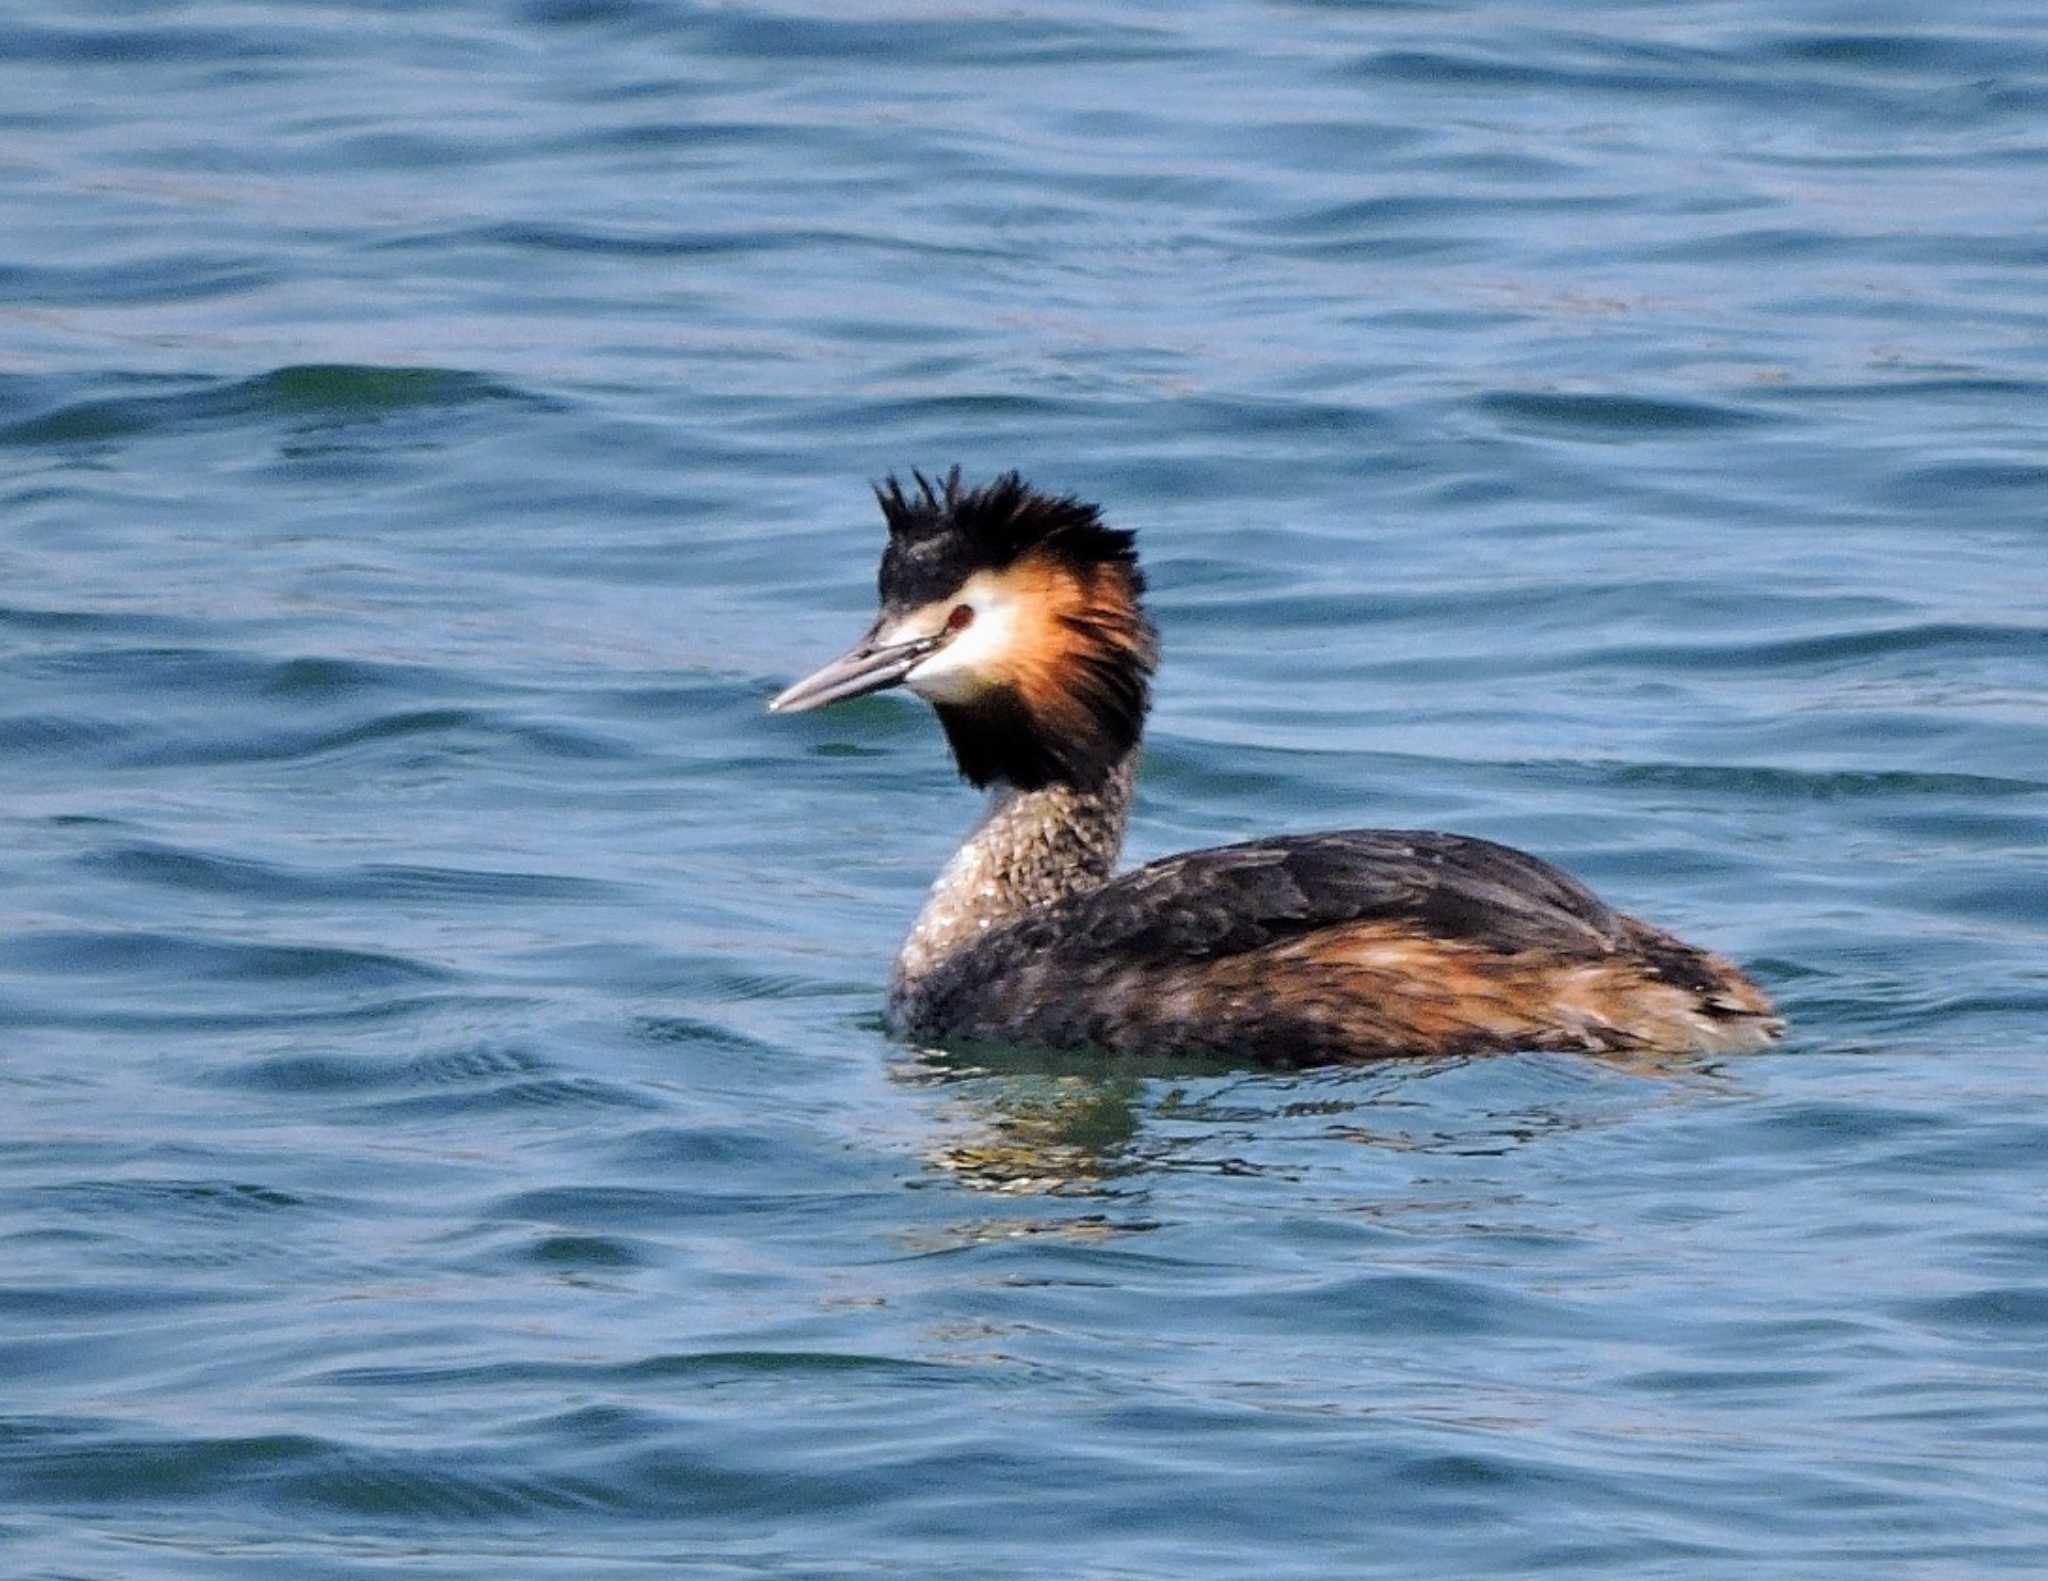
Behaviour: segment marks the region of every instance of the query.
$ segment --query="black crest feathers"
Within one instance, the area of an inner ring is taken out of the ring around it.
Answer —
[[[904,613],[953,595],[970,577],[1028,563],[1024,585],[1038,601],[1033,637],[1021,643],[1008,670],[977,695],[936,705],[960,773],[977,787],[998,782],[1029,790],[1060,782],[1092,790],[1136,747],[1149,705],[1149,679],[1157,660],[1157,638],[1141,604],[1145,581],[1137,563],[1134,533],[1105,526],[1097,506],[1074,497],[1033,490],[1014,470],[967,490],[956,466],[937,483],[915,471],[911,489],[892,476],[874,490],[890,531],[878,576],[883,610]]]
[[[884,604],[908,608],[946,595],[976,571],[1002,569],[1028,553],[1045,553],[1078,568],[1113,565],[1124,573],[1133,599],[1144,592],[1132,532],[1106,527],[1097,506],[1070,495],[1051,495],[1032,488],[1013,470],[971,490],[963,487],[957,465],[937,483],[915,470],[910,490],[893,474],[874,489],[890,534],[880,567],[879,588]]]

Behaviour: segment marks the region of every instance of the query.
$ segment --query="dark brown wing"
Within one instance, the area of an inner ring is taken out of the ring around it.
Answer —
[[[1136,869],[1095,891],[1024,914],[952,953],[891,1010],[899,1030],[913,1036],[1137,1052],[1204,1052],[1286,1066],[1394,1055],[1467,1053],[1511,1049],[1692,1049],[1759,1046],[1778,1030],[1768,1000],[1730,964],[1611,909],[1573,879],[1527,854],[1480,839],[1418,831],[1341,831],[1191,852]]]
[[[1426,936],[1464,941],[1506,954],[1538,949],[1572,957],[1611,953],[1623,939],[1621,919],[1592,893],[1562,872],[1524,853],[1481,839],[1423,831],[1360,830],[1285,837],[1182,854],[1133,870],[1094,891],[1030,915],[1013,925],[1016,946],[1067,958],[1194,962],[1235,955],[1333,925],[1374,920],[1401,921]]]

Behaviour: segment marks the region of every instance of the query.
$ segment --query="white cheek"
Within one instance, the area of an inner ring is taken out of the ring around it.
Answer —
[[[964,702],[987,690],[1001,675],[1015,632],[1018,612],[1014,603],[1005,599],[991,599],[979,604],[974,623],[909,673],[905,684],[919,695],[936,702]]]

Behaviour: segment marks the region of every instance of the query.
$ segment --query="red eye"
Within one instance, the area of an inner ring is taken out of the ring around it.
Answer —
[[[947,634],[956,634],[971,625],[975,617],[975,612],[971,606],[963,603],[955,607],[949,615],[944,628]]]

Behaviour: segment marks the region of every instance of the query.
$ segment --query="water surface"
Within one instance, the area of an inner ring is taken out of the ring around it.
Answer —
[[[1025,4],[1003,8],[536,2],[153,4],[18,7],[0,29],[0,1390],[0,1570],[29,1577],[408,1576],[1943,1576],[2039,1573],[2048,1555],[2048,1126],[2039,1117],[2048,997],[2048,26],[2027,6]],[[765,700],[865,624],[878,534],[867,479],[955,462],[1082,492],[1141,533],[1168,647],[1132,854],[1335,824],[1445,827],[1523,844],[1755,971],[1794,1021],[1781,1052],[1657,1065],[1530,1057],[1300,1073],[923,1056],[879,1031],[886,964],[924,884],[974,813],[919,706],[896,697],[781,721]]]

